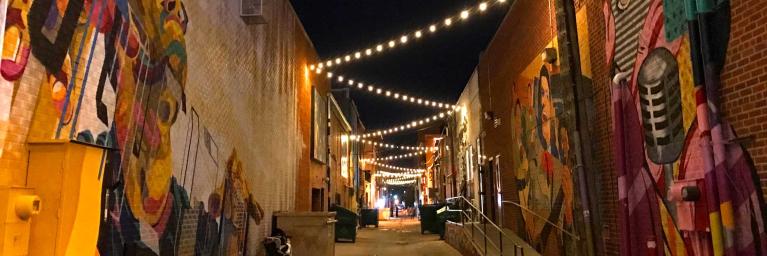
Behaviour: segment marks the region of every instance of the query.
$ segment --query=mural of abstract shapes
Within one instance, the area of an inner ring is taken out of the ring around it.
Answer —
[[[22,0],[12,0],[8,6],[5,21],[5,25],[4,38],[2,50],[2,63],[0,66],[0,72],[5,80],[11,81],[15,81],[21,78],[26,68],[29,59],[30,51],[27,16],[31,2]]]
[[[675,58],[666,48],[655,48],[649,55],[641,66],[637,80],[639,89],[639,98],[641,109],[643,126],[645,133],[645,140],[648,157],[656,164],[669,164],[675,162],[678,158],[684,142],[684,133],[681,103],[679,76],[678,66]]]
[[[622,71],[629,71],[633,67],[635,59],[633,58],[638,46],[636,42],[638,36],[643,26],[642,22],[646,16],[650,1],[644,0],[611,0],[612,13],[614,14],[616,32],[616,38],[611,41],[615,43],[615,55],[614,64]]]
[[[731,178],[718,184],[717,190],[733,190],[732,208],[739,209],[735,218],[740,222],[734,226],[736,236],[731,244],[712,240],[710,230],[714,228],[709,221],[711,216],[720,216],[718,210],[709,214],[707,200],[720,196],[709,194],[703,189],[706,158],[713,158],[702,149],[711,143],[699,128],[697,120],[708,116],[701,117],[696,99],[706,96],[693,89],[690,40],[685,28],[677,37],[667,37],[677,24],[667,24],[678,21],[679,7],[672,4],[663,5],[660,0],[651,0],[643,19],[622,25],[617,23],[617,16],[622,15],[619,10],[613,9],[606,13],[607,27],[615,29],[607,33],[607,52],[617,52],[611,62],[619,63],[623,59],[630,58],[628,69],[615,65],[612,73],[616,75],[612,89],[614,127],[619,127],[615,132],[615,149],[622,220],[621,255],[647,254],[649,248],[651,254],[696,255],[712,253],[712,245],[721,244],[736,255],[757,255],[766,252],[763,220],[757,216],[763,216],[761,203],[753,180],[754,168],[742,146],[728,143],[724,167]],[[619,53],[614,44],[626,30],[623,26],[642,26],[637,53]],[[670,188],[682,188],[682,186],[701,189],[700,197],[691,201],[680,201],[681,196],[669,196]],[[735,138],[732,128],[723,121],[719,126],[726,133],[725,138]],[[729,38],[724,34],[720,34],[714,41]],[[724,221],[735,221],[731,218],[721,215]],[[676,165],[678,174],[673,176]],[[713,27],[722,27],[721,22]]]
[[[74,32],[83,9],[85,0],[70,0],[64,1],[42,0],[34,0],[29,13],[29,23],[30,43],[32,46],[32,52],[50,73],[58,73],[69,51],[70,44],[75,34]]]
[[[681,36],[686,33],[687,29],[687,21],[685,16],[685,12],[684,1],[670,0],[664,0],[663,4],[664,14],[664,35],[667,41],[673,41]]]

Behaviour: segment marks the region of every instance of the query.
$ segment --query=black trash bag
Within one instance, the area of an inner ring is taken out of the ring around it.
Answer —
[[[270,236],[265,238],[263,242],[266,252],[266,256],[291,256],[291,247],[289,238],[283,230],[279,229],[275,229]]]

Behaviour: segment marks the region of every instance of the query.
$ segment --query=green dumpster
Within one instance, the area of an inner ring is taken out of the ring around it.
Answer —
[[[357,225],[358,221],[358,215],[350,210],[338,206],[334,206],[329,210],[336,212],[336,217],[337,221],[335,224],[335,241],[347,241],[356,242]]]
[[[419,206],[419,212],[421,228],[421,232],[423,235],[426,230],[433,234],[438,234],[439,232],[438,222],[437,215],[437,210],[443,205],[437,204],[428,204]]]
[[[376,208],[372,209],[361,209],[360,212],[360,226],[365,227],[370,225],[374,225],[376,228],[379,226],[378,221],[378,210],[379,209]]]

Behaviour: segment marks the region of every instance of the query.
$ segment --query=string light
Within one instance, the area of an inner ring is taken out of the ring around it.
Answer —
[[[452,115],[453,111],[459,111],[461,107],[459,106],[454,106],[453,110],[449,110],[420,120],[415,120],[408,123],[404,125],[397,126],[387,129],[380,130],[367,133],[360,135],[362,139],[375,136],[379,136],[391,134],[397,132],[403,131],[407,129],[411,129],[419,127],[430,123],[444,118],[448,116]],[[410,99],[413,101],[413,98]]]
[[[436,147],[428,150],[421,150],[416,152],[404,154],[377,158],[371,159],[367,159],[365,160],[378,161],[386,161],[395,160],[412,157],[423,155],[428,152],[432,151],[436,151]]]
[[[357,135],[352,135],[350,136],[351,140],[356,141],[363,142],[361,143],[372,145],[384,148],[404,150],[417,151],[425,151],[430,150],[435,151],[438,149],[435,147],[429,147],[411,146],[395,145],[393,144],[381,143],[369,140],[364,139]]]
[[[375,161],[366,160],[363,162],[369,163],[369,164],[385,168],[402,172],[421,173],[426,171],[424,169],[408,168],[380,163]]]
[[[496,0],[491,3],[487,2],[482,2],[475,8],[466,9],[459,12],[458,15],[462,20],[467,20],[472,13],[483,13],[491,6],[502,6],[507,0]],[[423,34],[419,28],[411,32],[403,33],[406,35],[398,37],[401,44],[407,44],[409,35],[414,35],[415,38],[421,38]],[[448,16],[443,19],[441,26],[446,28],[451,26],[454,22],[451,16]],[[439,28],[437,24],[428,25],[428,29],[431,33],[435,33]],[[387,42],[390,49],[395,48],[398,41],[393,39]],[[378,44],[375,48],[378,53],[383,52],[384,48],[382,44]],[[365,56],[372,56],[373,52],[369,47],[365,51]],[[358,51],[349,51],[355,53],[354,55],[355,59],[362,59],[363,56],[357,57],[356,53],[361,51],[357,50]],[[341,58],[335,58],[337,66],[341,64]],[[351,58],[348,59],[344,57],[345,63],[352,62]],[[344,54],[345,57],[350,55]],[[311,70],[315,69],[310,66]],[[326,65],[329,67],[333,65]]]
[[[430,100],[406,95],[402,93],[384,89],[372,84],[368,85],[367,92],[375,92],[375,94],[381,94],[387,97],[401,100],[407,103],[412,103],[428,107],[436,108],[441,109],[451,109],[455,107],[454,105],[446,103],[439,102],[434,100]],[[328,77],[337,76],[338,78],[338,82],[342,82],[346,80],[348,86],[354,88],[355,84],[355,80],[350,77],[338,74],[339,75],[335,75],[328,71]],[[358,89],[364,89],[364,83],[358,83],[357,86]]]
[[[422,175],[422,173],[402,173],[396,172],[398,173],[383,171],[377,171],[376,174],[377,176],[388,177],[418,177]]]

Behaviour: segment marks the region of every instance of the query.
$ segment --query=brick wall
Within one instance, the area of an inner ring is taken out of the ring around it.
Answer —
[[[721,105],[724,116],[734,128],[738,136],[744,138],[752,136],[753,140],[748,141],[746,149],[751,156],[758,174],[763,195],[767,195],[767,105],[764,100],[767,96],[767,27],[763,24],[767,24],[767,7],[759,1],[731,1],[732,28],[729,46],[727,50],[727,61],[722,76]]]
[[[619,237],[617,209],[618,198],[617,181],[613,156],[612,152],[613,138],[612,118],[611,111],[612,105],[609,86],[611,82],[608,68],[606,63],[605,42],[605,21],[602,9],[604,0],[584,0],[583,2],[587,12],[588,18],[587,22],[588,26],[589,44],[590,52],[580,54],[590,56],[592,73],[594,112],[593,132],[591,136],[594,141],[592,144],[594,169],[592,173],[596,173],[600,193],[598,198],[592,198],[599,206],[599,223],[594,227],[601,228],[601,242],[602,252],[606,255],[619,255]],[[584,21],[579,19],[579,23]]]

